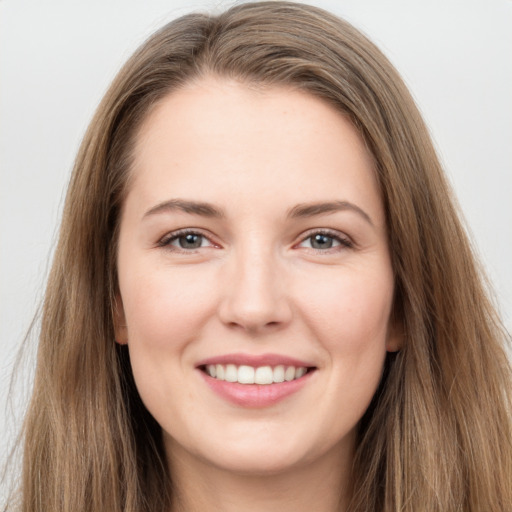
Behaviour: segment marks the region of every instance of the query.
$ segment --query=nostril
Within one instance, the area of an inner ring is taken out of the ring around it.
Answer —
[[[222,297],[218,309],[218,316],[226,326],[241,328],[246,331],[254,333],[279,328],[289,323],[292,316],[292,308],[286,293],[269,271],[272,266],[270,262],[262,269],[262,264],[257,265],[256,271],[253,267],[238,278],[234,278],[227,283],[222,292]],[[247,260],[244,265],[249,266]],[[259,275],[264,271],[266,275]]]

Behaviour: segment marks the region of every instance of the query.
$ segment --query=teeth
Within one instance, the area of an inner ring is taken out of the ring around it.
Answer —
[[[255,382],[255,370],[253,367],[241,365],[238,369],[238,379],[237,379],[239,383],[248,384],[254,384]]]
[[[230,382],[237,382],[241,384],[253,384],[266,385],[274,383],[280,383],[297,379],[307,374],[307,367],[296,367],[279,365],[275,367],[268,366],[254,367],[245,365],[237,366],[233,364],[222,365],[217,363],[216,365],[206,365],[206,373],[210,376],[219,380]]]
[[[237,368],[236,366],[232,364],[228,364],[226,367],[225,373],[225,377],[224,377],[227,382],[236,382],[238,379],[238,375]]]
[[[264,367],[260,367],[256,368],[255,373],[255,383],[258,384],[272,384],[273,382],[273,372],[271,367],[269,366],[262,366]]]
[[[295,377],[296,379],[302,377],[306,372],[306,368],[302,367],[301,367],[296,370]]]
[[[285,372],[284,377],[286,381],[290,381],[294,379],[295,377],[296,369],[293,367],[288,367]]]
[[[281,365],[277,366],[273,369],[273,382],[278,383],[284,382],[285,378],[285,371],[284,366]]]

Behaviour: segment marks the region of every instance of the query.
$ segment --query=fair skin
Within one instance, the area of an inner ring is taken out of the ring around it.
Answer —
[[[161,426],[175,491],[175,511],[305,511],[332,512],[342,510],[346,503],[357,425],[379,384],[386,352],[399,349],[399,339],[390,321],[394,285],[386,234],[385,217],[371,159],[359,135],[345,117],[317,98],[288,88],[251,86],[208,76],[168,95],[148,116],[137,135],[132,178],[122,213],[118,259],[119,289],[116,335],[119,343],[128,344],[136,385],[145,405]],[[224,380],[235,370],[235,383]],[[270,382],[254,381],[270,374]]]

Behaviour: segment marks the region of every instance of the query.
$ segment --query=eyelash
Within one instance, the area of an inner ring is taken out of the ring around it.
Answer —
[[[201,237],[209,241],[212,247],[218,245],[210,240],[210,238],[197,229],[183,229],[181,230],[175,231],[167,234],[158,241],[157,244],[158,247],[166,248],[173,251],[185,253],[191,253],[196,251],[198,249],[188,249],[176,247],[172,246],[171,243],[178,240],[183,237],[190,235],[196,235]]]
[[[316,249],[312,247],[306,248],[314,251],[317,253],[326,253],[330,254],[339,250],[348,249],[354,248],[354,243],[347,237],[343,235],[339,232],[327,229],[316,229],[305,233],[302,237],[300,242],[294,247],[304,243],[305,241],[313,239],[314,236],[324,236],[333,240],[339,243],[339,246],[331,247],[327,249]]]
[[[354,248],[354,243],[347,237],[342,235],[338,232],[327,229],[317,229],[305,233],[300,240],[294,247],[299,247],[300,245],[318,235],[327,237],[340,244],[334,247],[330,247],[326,249],[316,249],[313,247],[304,247],[317,253],[331,253],[340,250]],[[201,247],[190,249],[181,248],[172,246],[172,242],[176,241],[188,235],[195,235],[207,240],[211,244],[210,247],[220,247],[209,239],[210,238],[197,229],[183,229],[166,234],[157,243],[157,247],[165,248],[177,252],[187,253],[189,254],[197,251]]]

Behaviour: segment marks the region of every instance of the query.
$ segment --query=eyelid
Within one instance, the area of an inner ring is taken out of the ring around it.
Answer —
[[[206,233],[200,228],[184,228],[176,230],[167,233],[158,240],[156,244],[157,247],[165,248],[175,252],[189,253],[193,253],[199,249],[185,249],[177,247],[171,245],[171,242],[177,239],[182,236],[185,236],[189,234],[193,234],[201,236],[210,242],[210,247],[217,248],[221,246],[213,240],[211,235]]]
[[[302,243],[313,236],[318,234],[325,235],[334,239],[340,243],[340,245],[333,248],[325,249],[305,248],[313,251],[316,253],[327,253],[354,247],[355,245],[354,241],[348,236],[342,232],[328,228],[313,228],[301,234],[298,242],[294,244],[294,248],[299,248]]]
[[[340,245],[326,249],[317,249],[304,247],[304,249],[308,249],[317,253],[328,253],[349,248],[353,248],[355,244],[352,239],[342,232],[328,228],[313,228],[301,234],[299,240],[293,246],[293,248],[300,248],[300,245],[308,239],[317,234],[325,235],[338,241]],[[184,249],[171,245],[171,242],[182,236],[190,234],[195,234],[203,237],[211,244],[207,247],[221,248],[220,244],[214,241],[212,235],[199,228],[182,228],[167,233],[158,240],[155,245],[159,247],[168,249],[174,252],[193,253],[202,247],[194,249]]]

